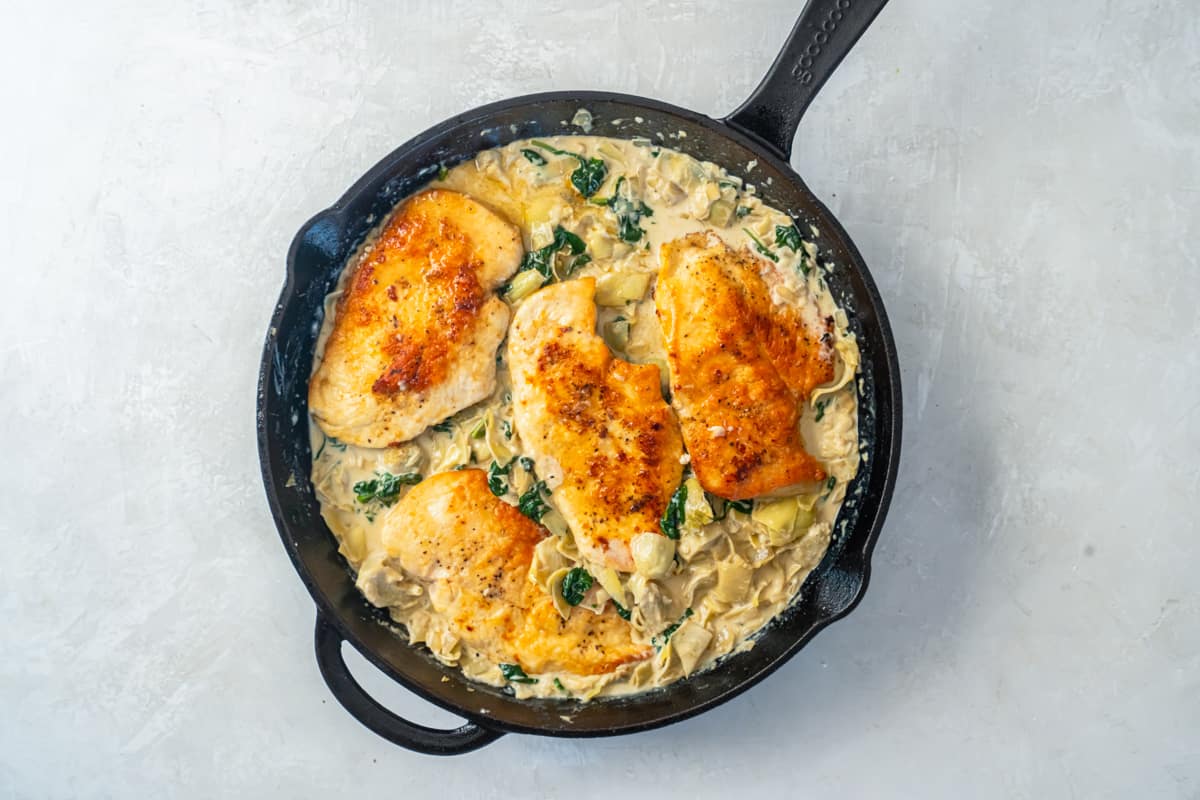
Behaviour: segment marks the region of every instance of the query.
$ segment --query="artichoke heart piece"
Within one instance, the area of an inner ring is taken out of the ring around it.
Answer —
[[[506,441],[500,424],[493,411],[489,409],[484,419],[485,441],[492,457],[498,464],[508,464],[515,454]]]
[[[451,470],[458,466],[470,463],[472,458],[472,449],[468,433],[461,424],[454,428],[453,437],[450,443],[436,450],[434,455],[431,459],[430,474],[434,474]]]
[[[719,200],[711,205],[708,220],[713,224],[720,227],[727,227],[735,212],[735,208],[732,202],[724,200]]]
[[[602,332],[602,337],[607,345],[613,350],[623,352],[629,347],[631,323],[625,317],[620,317],[603,325]]]
[[[731,604],[744,600],[749,594],[754,569],[735,553],[729,558],[717,563],[717,584],[714,590],[714,594],[719,600]]]
[[[552,595],[551,582],[552,577],[570,566],[570,561],[558,550],[556,538],[548,537],[539,542],[535,548],[529,570],[529,579]]]
[[[542,286],[549,279],[535,270],[530,269],[519,273],[513,278],[507,290],[504,294],[504,299],[510,302],[516,302],[530,295]]]
[[[684,527],[690,529],[697,529],[713,521],[714,514],[701,485],[694,476],[688,478],[685,482],[687,492],[684,509]]]
[[[771,545],[778,546],[790,543],[797,534],[811,526],[816,516],[809,498],[789,497],[776,500],[756,503],[751,515],[752,520],[766,528]]]
[[[648,289],[651,276],[646,273],[619,272],[601,274],[596,280],[595,301],[597,305],[611,307],[622,307],[625,303],[643,299]]]
[[[562,525],[564,533],[560,535],[556,534],[554,537],[558,551],[569,561],[576,562],[580,560],[581,556],[573,535],[563,520]],[[543,519],[543,523],[556,511],[552,509]]]
[[[565,539],[569,537],[570,531],[565,519],[557,509],[550,507],[540,521],[543,527],[547,528],[556,538]],[[573,540],[570,545],[574,548]]]
[[[665,536],[655,533],[646,532],[634,536],[630,543],[630,547],[634,563],[638,573],[652,579],[664,577],[670,570],[674,562],[675,552],[675,542]]]
[[[571,567],[563,567],[553,572],[548,579],[548,590],[553,604],[562,619],[569,619],[573,607],[568,603],[563,594],[563,582],[571,571]]]
[[[619,575],[616,570],[608,566],[598,567],[591,565],[589,569],[601,586],[616,603],[625,608],[629,607],[628,601],[625,590],[621,583]]]
[[[713,638],[713,634],[694,620],[687,620],[671,636],[670,645],[674,653],[679,659],[681,667],[685,676],[690,675],[695,669]]]

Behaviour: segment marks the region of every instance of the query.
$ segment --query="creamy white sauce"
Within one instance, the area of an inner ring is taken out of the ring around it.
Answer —
[[[661,244],[695,231],[713,231],[734,248],[755,247],[751,234],[779,260],[759,259],[774,302],[798,307],[814,330],[827,317],[835,318],[834,345],[840,361],[832,392],[818,390],[802,410],[800,430],[808,451],[823,463],[831,481],[796,500],[795,530],[775,530],[769,500],[758,500],[754,515],[731,509],[722,521],[703,521],[714,509],[690,496],[689,517],[677,544],[678,564],[661,578],[604,573],[597,565],[583,564],[598,580],[582,607],[603,608],[610,597],[621,599],[630,610],[634,640],[658,648],[651,659],[601,676],[542,674],[534,684],[510,684],[515,695],[584,699],[657,687],[706,668],[723,655],[753,646],[753,635],[785,608],[827,549],[836,515],[859,465],[855,385],[858,351],[843,311],[837,307],[824,282],[815,246],[806,240],[798,253],[775,242],[776,227],[794,224],[786,214],[764,205],[742,181],[717,165],[699,161],[650,141],[580,136],[539,139],[550,147],[604,160],[609,175],[594,197],[610,198],[620,177],[631,195],[653,211],[638,222],[645,234],[636,242],[622,241],[613,209],[587,202],[568,180],[579,161],[549,151],[526,140],[481,153],[431,185],[463,191],[495,209],[521,229],[528,250],[546,246],[559,225],[584,239],[591,262],[564,278],[649,275],[648,289],[635,301],[599,308],[598,329],[621,359],[659,365],[666,386],[666,362],[652,295]],[[526,455],[513,426],[508,366],[501,362],[493,396],[397,448],[358,448],[327,438],[314,423],[310,426],[314,456],[312,477],[323,515],[357,577],[360,591],[406,627],[411,642],[425,644],[440,660],[459,666],[468,677],[498,686],[505,683],[497,665],[461,644],[445,622],[431,612],[424,589],[387,558],[380,539],[387,506],[357,501],[354,486],[383,472],[430,475],[465,465],[483,467]],[[579,556],[561,518],[554,512],[543,521],[556,535],[551,546],[536,556],[530,577],[544,584],[553,567],[576,564]],[[313,370],[319,363],[342,288],[373,240],[369,238],[344,272],[337,290],[328,297]],[[513,461],[506,500],[514,504],[535,479]],[[535,469],[551,491],[562,481],[561,470],[547,460]]]

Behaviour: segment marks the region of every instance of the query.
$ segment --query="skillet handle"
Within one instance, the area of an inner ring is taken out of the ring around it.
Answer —
[[[457,755],[467,753],[489,744],[502,736],[503,732],[484,728],[468,721],[455,730],[440,730],[410,722],[394,714],[375,701],[352,677],[341,654],[343,639],[334,627],[318,613],[315,632],[315,651],[321,674],[336,699],[353,717],[376,734],[406,749],[430,755]]]
[[[793,140],[801,118],[821,87],[885,5],[888,0],[809,0],[775,61],[762,81],[749,98],[723,122],[766,143],[785,159],[790,159]]]

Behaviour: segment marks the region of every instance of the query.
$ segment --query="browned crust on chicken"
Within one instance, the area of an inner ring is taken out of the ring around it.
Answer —
[[[525,447],[534,457],[541,477],[559,470],[563,483],[553,493],[555,505],[564,515],[584,556],[623,571],[634,571],[629,541],[640,532],[659,532],[659,521],[682,476],[682,439],[676,417],[661,395],[659,369],[652,365],[637,365],[615,358],[596,332],[595,279],[584,278],[550,286],[527,299],[514,316],[507,354],[514,378],[514,420]]]
[[[430,190],[411,197],[396,211],[359,262],[337,307],[336,318],[321,362],[310,383],[309,402],[315,421],[327,434],[357,446],[380,447],[409,440],[430,425],[488,396],[495,384],[495,351],[503,338],[510,313],[494,291],[516,270],[523,252],[518,230],[467,195],[444,190]]]
[[[672,403],[678,412],[695,476],[706,490],[728,499],[746,499],[825,479],[825,470],[805,449],[799,430],[799,406],[816,387],[834,378],[833,352],[822,340],[832,322],[823,321],[824,330],[811,330],[794,307],[775,304],[762,274],[763,262],[745,250],[732,250],[715,235],[695,233],[663,245],[655,302],[663,331],[671,377]]]

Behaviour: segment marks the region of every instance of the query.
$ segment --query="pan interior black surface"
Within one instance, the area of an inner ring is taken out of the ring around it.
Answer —
[[[286,549],[318,605],[318,657],[328,682],[344,705],[373,730],[406,747],[430,753],[464,752],[492,741],[501,730],[564,736],[612,735],[658,726],[694,715],[745,690],[779,666],[821,628],[848,612],[860,598],[869,576],[869,558],[890,498],[899,451],[900,394],[895,351],[883,306],[865,265],[844,231],[785,162],[791,132],[773,131],[747,110],[793,88],[784,78],[790,49],[786,49],[754,97],[726,123],[644,98],[589,92],[563,92],[522,97],[475,109],[425,132],[389,155],[349,190],[337,204],[304,224],[289,250],[287,279],[267,335],[259,387],[258,424],[264,483]],[[840,513],[830,549],[790,607],[757,636],[753,649],[726,657],[714,668],[659,690],[628,697],[567,704],[547,700],[519,701],[499,689],[469,682],[421,648],[410,646],[361,595],[323,520],[308,476],[311,462],[306,394],[323,301],[353,250],[388,211],[445,167],[473,157],[479,151],[523,138],[583,132],[568,122],[581,107],[592,113],[591,135],[650,138],[702,160],[714,161],[756,186],[763,201],[792,215],[818,246],[821,259],[835,265],[827,280],[837,302],[845,309],[863,355],[859,388],[859,438],[865,458]],[[475,723],[452,733],[413,726],[378,707],[350,679],[336,650],[344,637],[375,665],[417,693]],[[809,6],[788,43],[804,54]],[[866,4],[864,27],[884,3]],[[814,4],[836,11],[849,0]],[[803,109],[778,123],[795,126]]]

